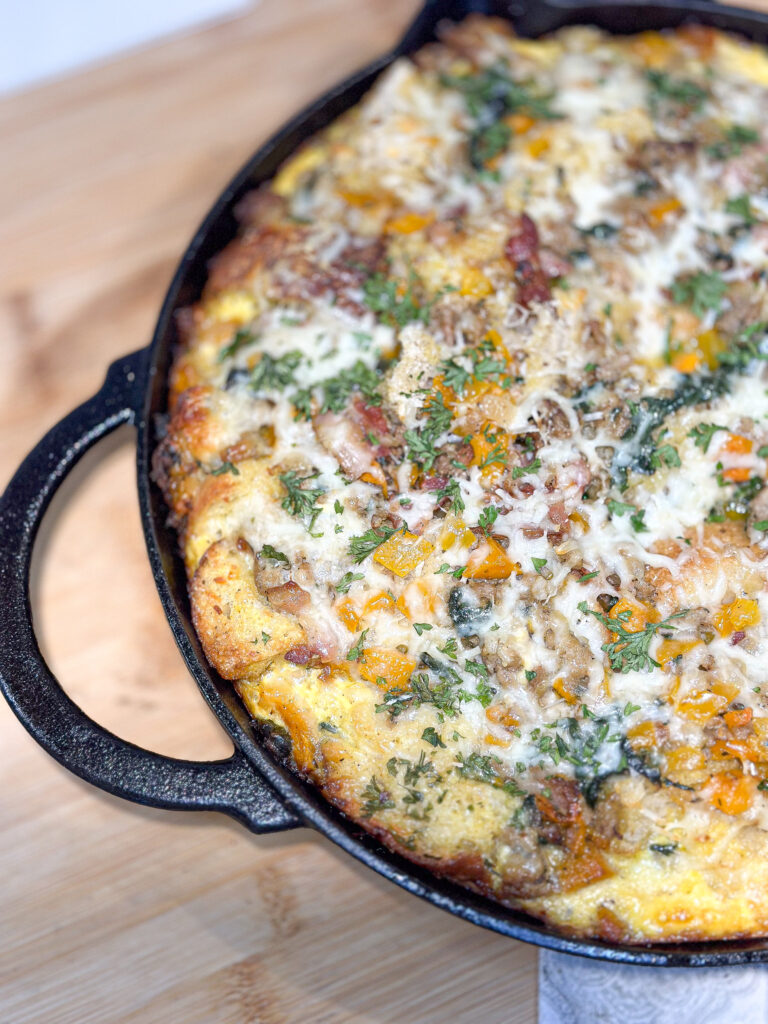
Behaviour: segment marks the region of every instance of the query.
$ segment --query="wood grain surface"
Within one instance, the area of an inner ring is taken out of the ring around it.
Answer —
[[[219,815],[154,812],[109,797],[75,779],[43,753],[0,700],[0,1023],[5,1024],[320,1024],[410,1022],[530,1024],[536,1020],[536,954],[533,948],[483,932],[416,900],[368,871],[309,830],[260,839]],[[266,0],[244,17],[0,102],[0,484],[45,429],[99,386],[109,360],[146,344],[174,263],[214,196],[261,139],[303,103],[392,43],[416,7],[415,0]],[[199,695],[171,640],[147,565],[136,504],[132,433],[125,428],[87,457],[62,490],[44,526],[33,578],[33,605],[43,648],[66,690],[94,718],[124,738],[169,755],[205,759],[226,756],[232,747]]]
[[[145,810],[100,793],[64,771],[39,748],[0,700],[0,1021],[4,1024],[183,1024],[297,1024],[301,1022],[533,1022],[536,1017],[536,951],[452,918],[379,879],[310,831],[259,839],[221,816]],[[265,0],[247,16],[0,102],[0,484],[47,427],[99,386],[109,360],[145,344],[176,260],[214,196],[260,140],[303,103],[392,43],[416,7],[415,0]],[[125,429],[90,455],[65,486],[45,524],[34,573],[34,608],[44,650],[68,693],[94,718],[121,736],[166,754],[204,759],[226,756],[231,745],[199,695],[173,644],[148,570],[135,497],[132,432]]]

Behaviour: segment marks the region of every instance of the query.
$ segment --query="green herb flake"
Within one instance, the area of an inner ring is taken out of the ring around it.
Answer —
[[[452,479],[442,488],[438,489],[435,493],[436,501],[440,502],[446,498],[450,498],[450,510],[457,515],[465,510],[465,505],[458,480]]]
[[[694,439],[694,445],[699,448],[705,453],[707,452],[712,439],[715,433],[719,431],[728,431],[728,428],[714,423],[703,423],[697,425],[690,430],[687,436]]]
[[[348,651],[346,660],[351,662],[360,661],[364,662],[363,649],[365,638],[369,630],[365,628],[361,633],[356,643]]]
[[[210,471],[210,475],[217,476],[227,473],[229,473],[235,476],[240,476],[239,468],[230,461],[225,461],[218,467]]]
[[[699,110],[709,95],[707,90],[692,80],[674,77],[665,72],[657,70],[646,70],[646,77],[650,90],[649,99],[652,112],[656,115],[663,100],[694,112]]]
[[[709,309],[719,312],[723,298],[727,290],[727,285],[719,272],[709,272],[700,271],[695,274],[680,278],[673,282],[671,289],[672,299],[676,303],[690,306],[695,316],[702,317]]]
[[[289,559],[284,553],[276,549],[271,545],[265,543],[259,553],[261,557],[284,563],[289,565]]]
[[[258,337],[251,331],[244,328],[239,328],[235,334],[233,340],[220,351],[216,360],[220,363],[233,356],[243,347],[255,343]]]
[[[347,594],[353,582],[365,579],[364,574],[358,573],[354,573],[350,571],[345,574],[335,588],[338,593]]]
[[[249,384],[252,390],[257,393],[267,391],[281,391],[294,382],[295,371],[302,360],[301,352],[293,350],[276,359],[267,353],[263,353],[259,361],[252,370]]]
[[[676,629],[670,622],[685,615],[689,609],[683,610],[659,622],[647,623],[643,629],[635,632],[628,631],[625,626],[632,614],[629,610],[619,613],[618,617],[614,618],[588,608],[586,602],[582,601],[577,606],[582,613],[594,616],[608,629],[618,637],[614,640],[603,644],[601,649],[608,654],[612,670],[617,673],[627,673],[631,671],[649,671],[654,667],[659,668],[660,664],[649,655],[650,644],[659,631],[672,632]]]
[[[446,748],[446,745],[434,727],[431,726],[424,729],[421,738],[435,748],[439,747]]]
[[[285,488],[287,493],[281,504],[282,508],[294,516],[304,519],[307,530],[311,531],[318,516],[322,510],[316,503],[325,492],[323,488],[315,488],[301,486],[319,475],[317,471],[301,478],[296,471],[290,471],[279,475],[279,479]]]
[[[540,469],[542,464],[539,458],[537,457],[526,466],[514,466],[512,469],[512,479],[518,479],[527,474],[536,472]]]
[[[361,807],[361,816],[366,819],[370,818],[377,812],[395,807],[395,803],[392,799],[390,793],[381,786],[375,775],[373,775],[361,795],[362,804]]]
[[[360,564],[382,544],[397,532],[397,528],[393,527],[381,526],[378,531],[371,528],[362,535],[350,538],[348,553],[356,565]]]
[[[478,524],[485,534],[488,536],[491,526],[495,523],[498,516],[498,508],[494,506],[486,506],[481,512],[479,517]]]

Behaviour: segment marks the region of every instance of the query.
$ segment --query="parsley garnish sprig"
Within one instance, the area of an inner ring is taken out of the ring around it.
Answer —
[[[580,611],[595,617],[608,629],[616,635],[616,639],[602,645],[601,649],[608,654],[612,670],[618,673],[627,673],[631,671],[649,671],[654,667],[659,668],[661,664],[651,657],[649,652],[652,640],[660,630],[672,632],[677,628],[671,625],[671,621],[686,615],[688,608],[678,612],[659,622],[646,624],[642,630],[631,632],[625,628],[625,624],[633,616],[630,610],[620,612],[615,618],[590,609],[583,600],[577,605]]]
[[[319,475],[318,471],[301,478],[295,470],[280,474],[279,479],[285,488],[287,493],[280,506],[292,515],[304,519],[307,530],[311,530],[318,516],[322,510],[315,502],[326,492],[322,487],[303,487],[302,485],[315,478]]]

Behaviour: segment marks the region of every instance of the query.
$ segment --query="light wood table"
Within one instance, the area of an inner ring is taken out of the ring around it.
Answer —
[[[5,1024],[154,1024],[250,1024],[532,1022],[536,1016],[536,954],[532,948],[483,932],[409,896],[361,867],[310,831],[259,839],[220,815],[187,815],[143,809],[102,794],[65,772],[34,743],[0,699],[0,1020]],[[261,139],[304,102],[393,42],[415,8],[415,0],[265,0],[247,16],[0,102],[0,484],[43,430],[99,386],[109,360],[146,343],[177,256],[220,188]],[[126,738],[169,755],[198,758],[226,757],[230,743],[200,697],[173,644],[148,569],[137,510],[132,433],[126,429],[89,456],[61,494],[46,524],[34,578],[34,604],[46,654],[68,692],[97,720]]]

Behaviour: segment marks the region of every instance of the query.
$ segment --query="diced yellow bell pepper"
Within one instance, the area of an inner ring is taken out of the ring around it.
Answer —
[[[351,632],[357,632],[360,628],[360,618],[352,602],[348,598],[335,606],[336,614],[345,626]]]
[[[395,649],[375,646],[363,649],[362,656],[357,664],[362,677],[368,681],[381,685],[380,680],[384,680],[387,688],[405,688],[417,666],[417,660]]]
[[[755,788],[755,780],[743,774],[721,773],[715,773],[708,784],[706,795],[709,803],[717,809],[726,814],[736,816],[745,812],[751,805]]]
[[[669,215],[679,211],[682,207],[681,201],[675,197],[670,196],[651,207],[648,213],[648,217],[652,225],[657,226],[664,222]]]
[[[408,532],[403,533],[397,532],[380,546],[373,555],[373,560],[399,577],[404,578],[428,557],[434,549],[433,545],[424,538]]]
[[[714,617],[714,626],[722,636],[727,636],[759,623],[760,617],[758,602],[750,599],[739,598],[721,608]]]
[[[493,287],[489,279],[480,269],[473,267],[468,267],[462,271],[459,291],[461,295],[467,296],[473,298],[482,298],[492,293]]]
[[[507,579],[517,567],[497,541],[492,538],[487,538],[470,554],[465,573],[465,578],[490,580]]]
[[[444,520],[439,539],[440,548],[445,552],[457,544],[462,548],[467,548],[472,546],[475,541],[475,535],[465,524],[462,520],[453,515],[448,515]]]
[[[726,708],[729,702],[727,698],[707,690],[695,690],[686,697],[679,701],[677,705],[677,711],[684,717],[698,724],[704,724],[710,720]]]
[[[692,649],[703,641],[696,639],[687,641],[672,639],[663,639],[659,646],[655,656],[657,661],[663,666],[669,662]]]
[[[410,234],[423,229],[433,223],[435,219],[434,213],[429,213],[423,214],[415,212],[406,212],[387,221],[384,228],[385,232],[395,234]]]
[[[561,678],[557,678],[554,682],[552,688],[556,695],[571,705],[579,704],[580,699],[578,696],[566,688],[565,681]]]
[[[696,372],[702,366],[702,359],[698,352],[690,351],[692,352],[682,352],[675,355],[672,361],[673,368],[678,372],[688,374]]]

